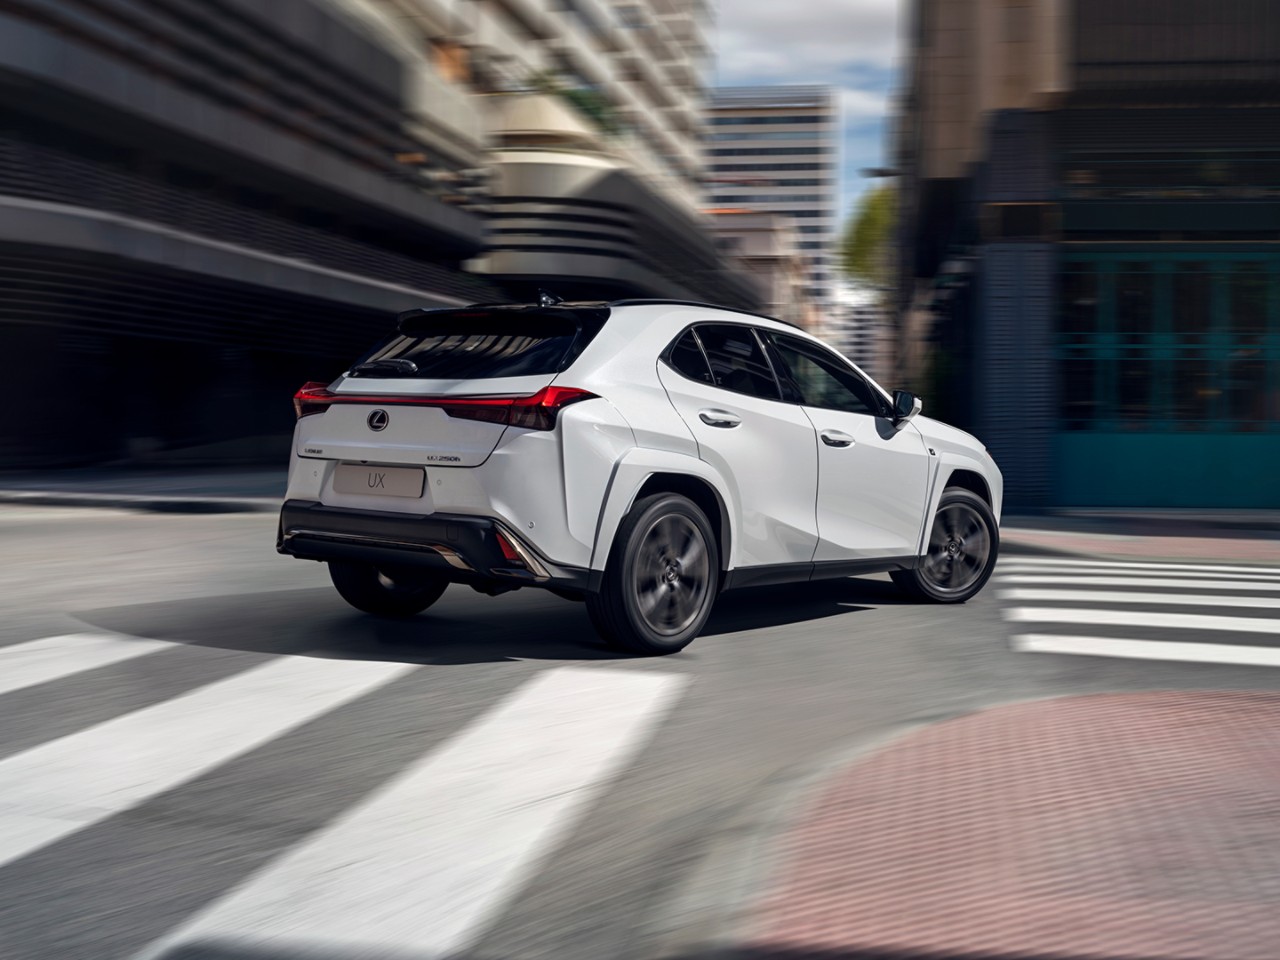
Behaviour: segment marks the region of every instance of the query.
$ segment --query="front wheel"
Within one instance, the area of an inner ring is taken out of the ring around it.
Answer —
[[[702,511],[690,499],[674,494],[655,494],[636,503],[619,528],[608,561],[600,593],[587,597],[588,614],[600,635],[613,646],[643,655],[660,655],[680,651],[699,634],[708,619],[718,588],[719,558],[713,530]]]
[[[444,593],[448,585],[448,581],[431,572],[412,568],[381,568],[371,564],[331,561],[328,565],[331,579],[339,594],[352,606],[362,611],[382,617],[399,618],[413,616],[435,603]]]
[[[999,549],[999,530],[990,508],[983,499],[965,488],[945,489],[932,524],[926,553],[920,560],[916,570],[894,571],[890,575],[894,582],[916,596],[938,603],[957,603],[966,601],[981,591],[993,572]]]

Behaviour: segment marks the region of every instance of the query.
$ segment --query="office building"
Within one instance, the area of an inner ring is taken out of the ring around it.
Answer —
[[[710,10],[705,0],[472,0],[333,0],[360,17],[383,44],[398,50],[406,68],[425,78],[418,109],[427,123],[439,98],[464,103],[481,128],[458,143],[486,172],[483,203],[488,228],[486,249],[467,266],[524,296],[546,286],[565,297],[672,296],[749,307],[757,303],[750,280],[732,272],[716,251],[699,194],[703,173],[700,146]]]
[[[1280,5],[1204,0],[917,0],[912,9],[908,74],[898,132],[903,254],[898,306],[917,336],[931,336],[941,353],[934,368],[951,372],[944,397],[964,399],[963,419],[986,443],[1005,471],[1008,507],[1278,507],[1280,459],[1280,250]]]
[[[812,328],[818,320],[817,312],[805,294],[807,275],[805,263],[799,253],[793,220],[788,215],[763,213],[746,208],[730,208],[710,209],[718,250],[733,264],[750,276],[759,293],[762,309],[772,316],[804,328]]]
[[[792,217],[798,235],[797,245],[807,269],[806,296],[819,306],[833,302],[838,221],[840,118],[834,89],[825,86],[722,87],[713,91],[708,105],[706,145],[708,205],[713,208],[740,207]]]

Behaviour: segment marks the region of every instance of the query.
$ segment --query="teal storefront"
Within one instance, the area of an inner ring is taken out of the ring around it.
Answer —
[[[1280,243],[1120,243],[1062,244],[1056,307],[1054,359],[1058,389],[1057,423],[1052,438],[1051,500],[1057,506],[1280,508]]]

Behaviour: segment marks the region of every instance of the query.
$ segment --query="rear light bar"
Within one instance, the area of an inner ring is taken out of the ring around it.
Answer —
[[[478,420],[534,430],[550,430],[554,428],[559,410],[573,403],[595,398],[595,394],[577,388],[548,385],[529,397],[430,397],[342,394],[333,393],[323,382],[307,382],[292,399],[298,418],[323,412],[333,404],[394,405],[425,406],[440,408],[450,417]]]

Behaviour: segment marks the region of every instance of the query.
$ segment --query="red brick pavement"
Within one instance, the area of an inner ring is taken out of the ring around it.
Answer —
[[[1213,958],[1217,960],[1272,960],[1280,956],[1280,693],[1157,693],[1061,698],[996,708],[923,729],[847,768],[827,783],[783,843],[781,865],[758,909],[748,945],[767,957],[827,950],[840,957],[883,951],[925,957]]]

